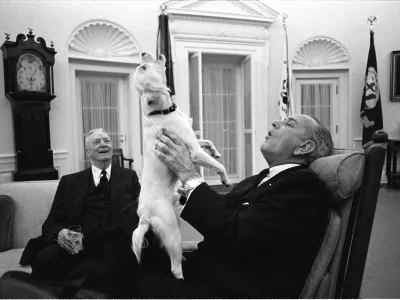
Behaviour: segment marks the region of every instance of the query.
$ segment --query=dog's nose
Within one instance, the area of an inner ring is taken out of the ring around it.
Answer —
[[[141,55],[143,58],[146,54],[146,52],[142,52]]]

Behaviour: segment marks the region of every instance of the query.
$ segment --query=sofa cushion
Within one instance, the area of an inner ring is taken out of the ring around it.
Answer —
[[[20,258],[24,249],[22,248],[17,248],[15,249],[11,249],[1,253],[0,256],[0,277],[6,272],[11,270],[22,271],[29,273],[31,272],[31,267],[29,266],[21,266],[19,263]]]
[[[0,252],[10,249],[12,246],[12,234],[13,230],[14,212],[14,202],[12,198],[6,195],[0,195]]]
[[[30,181],[20,182],[0,183],[0,194],[7,195],[14,198],[15,208],[12,243],[12,248],[20,248],[25,247],[29,239],[39,236],[41,233],[41,226],[48,215],[51,207],[58,184],[58,180],[51,180],[47,181]]]
[[[356,191],[360,188],[362,180],[365,163],[365,156],[364,152],[356,151],[351,152],[347,152],[336,154],[330,156],[317,159],[310,164],[310,168],[322,179],[334,195],[335,201],[334,205],[338,205],[342,204],[344,199],[346,199],[355,194]]]

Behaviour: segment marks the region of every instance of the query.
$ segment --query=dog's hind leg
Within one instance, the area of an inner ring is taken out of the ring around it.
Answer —
[[[170,238],[169,237],[166,239],[170,240],[166,242],[165,248],[170,258],[171,264],[171,271],[175,278],[179,279],[183,279],[182,262],[182,240],[180,232],[174,232]]]
[[[210,168],[217,172],[221,178],[221,182],[226,186],[230,186],[231,184],[228,178],[225,167],[220,163],[214,159],[209,155],[202,149],[198,151],[193,153],[191,151],[191,156],[192,160],[196,165],[200,165],[204,167]]]
[[[171,266],[171,271],[175,278],[179,279],[183,279],[182,262],[182,238],[179,225],[178,217],[174,211],[173,214],[166,213],[164,214],[174,218],[167,221],[162,219],[158,217],[160,216],[152,218],[152,228],[156,233],[163,245],[165,250],[168,254],[170,258]]]

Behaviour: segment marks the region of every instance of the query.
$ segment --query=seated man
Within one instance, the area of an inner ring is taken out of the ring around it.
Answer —
[[[34,248],[30,242],[25,250],[25,255],[33,253],[31,261],[26,262],[32,265],[32,274],[55,281],[63,281],[81,278],[85,279],[84,285],[102,291],[113,294],[114,292],[110,290],[120,283],[120,277],[128,270],[123,265],[128,264],[133,264],[136,260],[130,248],[131,236],[127,235],[114,223],[124,209],[128,209],[138,197],[140,192],[140,186],[137,174],[132,170],[111,165],[113,148],[109,135],[102,129],[94,129],[88,133],[85,143],[86,152],[92,166],[80,172],[64,176],[60,180],[50,212],[42,227],[42,235],[37,239]],[[72,225],[80,225],[84,236],[82,243],[83,250],[76,253],[67,228]]]
[[[261,146],[261,152],[270,167],[259,174],[243,180],[230,193],[223,195],[217,193],[205,183],[193,164],[186,147],[176,135],[166,132],[160,136],[156,146],[156,153],[182,181],[188,199],[180,215],[204,236],[204,241],[199,243],[198,250],[190,254],[183,263],[184,280],[178,280],[152,272],[139,272],[132,285],[140,288],[142,293],[135,295],[141,297],[204,298],[298,298],[312,265],[322,239],[327,220],[327,203],[332,196],[326,186],[308,166],[314,160],[320,157],[330,155],[333,144],[329,131],[317,120],[305,115],[296,115],[285,120],[273,122],[271,128]]]

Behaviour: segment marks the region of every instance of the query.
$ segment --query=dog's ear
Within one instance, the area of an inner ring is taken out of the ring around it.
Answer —
[[[160,54],[158,58],[159,60],[159,62],[160,60],[162,64],[165,65],[166,61],[166,59],[164,55],[162,54]]]

